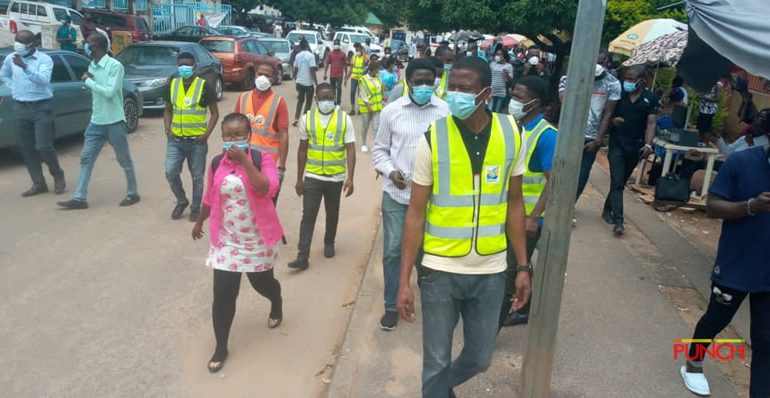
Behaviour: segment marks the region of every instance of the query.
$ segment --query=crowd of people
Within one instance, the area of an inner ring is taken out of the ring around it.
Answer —
[[[356,44],[354,54],[343,54],[338,41],[327,55],[322,83],[317,79],[318,67],[306,41],[301,40],[293,60],[298,100],[292,124],[299,130],[295,192],[303,199],[297,256],[287,267],[301,272],[310,266],[310,247],[321,202],[325,209],[324,257],[334,257],[341,198],[353,195],[358,142],[361,152],[369,152],[368,130],[373,132],[371,155],[374,170],[382,179],[383,274],[383,314],[377,326],[394,331],[400,319],[415,321],[415,296],[409,280],[416,269],[422,307],[423,352],[422,397],[430,398],[455,397],[452,389],[490,367],[495,340],[501,327],[526,324],[531,293],[532,260],[547,216],[545,212],[559,129],[547,117],[553,90],[562,98],[571,83],[563,77],[551,91],[551,75],[538,47],[531,47],[514,56],[525,63],[513,65],[509,50],[497,42],[487,57],[473,42],[463,54],[442,45],[433,57],[413,59],[404,70],[387,48],[383,57],[369,55],[365,44]],[[284,229],[276,208],[289,157],[289,113],[287,101],[273,89],[275,70],[269,62],[257,66],[254,89],[240,94],[233,110],[219,122],[219,109],[211,85],[197,75],[194,55],[183,52],[177,56],[178,75],[171,82],[163,118],[167,138],[166,177],[177,201],[170,218],[180,219],[189,205],[193,239],[203,239],[204,223],[208,222],[210,243],[206,264],[213,269],[212,317],[216,346],[207,368],[214,373],[224,368],[242,273],[246,275],[253,288],[272,303],[266,326],[276,329],[283,320],[282,286],[274,276]],[[744,297],[750,296],[752,315],[752,397],[766,397],[770,389],[770,304],[763,246],[748,244],[748,235],[769,245],[767,229],[770,218],[770,170],[767,147],[756,144],[770,132],[768,110],[759,113],[751,131],[754,145],[727,159],[710,193],[708,213],[726,220],[712,277],[714,284],[710,305],[694,332],[695,339],[711,339],[728,324]],[[645,66],[630,66],[615,78],[604,50],[597,57],[576,200],[581,196],[599,148],[608,136],[611,183],[601,216],[619,236],[624,232],[623,189],[639,158],[651,154],[660,102],[648,88]],[[32,32],[18,32],[13,55],[5,58],[0,77],[13,88],[14,110],[22,151],[33,184],[24,197],[48,191],[41,164],[48,165],[57,195],[65,191],[66,183],[54,149],[51,113],[51,58],[36,49]],[[125,173],[127,194],[119,204],[127,207],[140,201],[127,139],[121,89],[123,66],[109,55],[107,37],[91,32],[84,47],[92,62],[81,80],[93,97],[93,112],[82,149],[78,184],[72,199],[57,203],[64,209],[86,209],[89,178],[104,142],[110,142]],[[690,360],[680,371],[688,388],[697,393],[708,393],[701,360]],[[464,343],[460,355],[452,359],[452,337],[459,318],[463,318]],[[208,140],[219,125],[224,145],[207,165]],[[192,200],[187,197],[179,174],[186,159],[192,179]],[[350,112],[343,111],[342,88],[350,86]],[[353,115],[362,117],[362,130],[357,143]]]

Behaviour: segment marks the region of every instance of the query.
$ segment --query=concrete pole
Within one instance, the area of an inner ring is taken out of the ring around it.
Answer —
[[[568,83],[559,124],[560,128],[554,162],[549,184],[549,195],[546,208],[546,220],[539,244],[539,255],[533,278],[533,293],[529,319],[528,343],[523,365],[523,378],[520,398],[544,398],[549,396],[560,308],[567,262],[579,172],[597,56],[599,48],[606,5],[606,0],[580,0],[578,7],[567,76]]]

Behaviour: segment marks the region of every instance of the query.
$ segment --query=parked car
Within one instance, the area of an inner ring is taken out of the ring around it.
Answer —
[[[405,62],[409,60],[409,47],[404,41],[400,40],[393,39],[391,42],[391,54],[396,57],[399,61]]]
[[[251,36],[251,31],[246,28],[241,26],[229,25],[220,25],[215,28],[224,35],[243,37]]]
[[[36,34],[41,33],[41,26],[53,24],[59,25],[61,20],[66,16],[70,16],[72,20],[72,26],[78,30],[78,34],[80,37],[80,31],[79,26],[83,18],[82,14],[73,9],[66,7],[43,2],[23,0],[12,0],[8,5],[6,15],[0,17],[0,31],[10,32],[14,34],[21,30],[29,30]],[[82,42],[82,37],[78,40]]]
[[[370,38],[373,44],[379,44],[379,38],[375,35],[367,28],[363,26],[358,26],[345,25],[339,30],[341,31],[356,32],[354,33],[362,34]]]
[[[190,42],[196,43],[205,37],[214,36],[222,36],[223,34],[214,28],[206,26],[183,26],[167,34],[158,36],[157,40]]]
[[[317,63],[320,69],[323,65],[323,61],[324,48],[332,46],[326,44],[322,36],[319,32],[312,30],[293,30],[286,35],[286,39],[290,41],[294,45],[298,45],[301,39],[304,38],[308,41],[311,51],[315,54]]]
[[[260,39],[263,38],[271,38],[275,37],[273,34],[264,32],[252,31],[251,34],[252,37]]]
[[[335,33],[334,40],[340,39],[341,48],[346,54],[350,51],[354,51],[354,47],[355,43],[360,43],[363,45],[368,36],[363,34],[346,31],[339,31]],[[381,57],[384,54],[382,46],[373,43],[369,45],[369,54],[375,54]]]
[[[140,42],[152,40],[152,36],[149,28],[144,18],[140,16],[97,9],[90,9],[86,12],[90,14],[95,24],[100,28],[106,31],[111,36],[114,31],[130,32],[132,37],[133,42]]]
[[[80,78],[87,71],[90,60],[83,56],[72,52],[56,50],[43,50],[52,57],[54,64],[51,80],[54,95],[53,102],[55,137],[64,137],[82,133],[90,122],[92,102],[90,90],[86,89]],[[13,103],[10,87],[0,81],[0,148],[13,148],[17,146],[18,141],[13,124]],[[137,128],[139,120],[143,113],[143,97],[137,86],[130,82],[124,80],[123,85],[124,109],[129,133]],[[13,54],[13,48],[0,48],[0,65],[8,54]]]
[[[291,52],[291,45],[289,41],[285,39],[269,37],[271,38],[260,38],[258,41],[265,46],[272,55],[280,60],[282,64],[283,76],[284,79],[291,79],[292,75],[292,67],[289,63]]]
[[[283,77],[283,67],[280,59],[270,55],[267,47],[256,39],[249,37],[235,37],[222,36],[218,37],[210,37],[202,39],[200,44],[215,56],[220,59],[223,69],[224,82],[239,84],[245,91],[253,88],[257,65],[266,62],[272,64],[276,72],[275,77],[276,84],[281,84]]]
[[[164,41],[155,41],[132,44],[115,57],[125,66],[125,79],[137,85],[144,99],[144,109],[163,109],[165,105],[165,94],[169,89],[171,79],[178,75],[177,56],[183,52],[190,52],[195,58],[197,75],[205,79],[208,83],[213,84],[217,95],[217,99],[221,99],[223,95],[223,75],[221,61],[199,44],[195,43]]]

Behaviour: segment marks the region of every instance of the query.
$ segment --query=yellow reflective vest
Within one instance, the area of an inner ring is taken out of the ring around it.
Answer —
[[[439,83],[439,85],[434,88],[434,94],[438,97],[442,99],[446,98],[447,89],[447,85],[450,72],[449,70],[445,70]]]
[[[351,68],[351,79],[358,80],[365,75],[366,69],[366,60],[367,56],[358,54],[353,56]]]
[[[546,186],[547,181],[544,172],[534,172],[530,170],[530,162],[542,134],[549,129],[556,129],[544,119],[541,119],[535,127],[531,130],[524,129],[524,138],[527,150],[527,154],[525,159],[526,165],[526,170],[523,179],[522,186],[523,198],[525,205],[525,214],[529,216],[534,209]],[[541,216],[546,215],[544,210]]]
[[[337,107],[330,117],[328,124],[324,127],[321,121],[321,115],[317,108],[306,113],[305,125],[309,140],[308,145],[307,162],[306,171],[313,174],[329,176],[342,174],[346,173],[347,160],[344,139],[347,126],[347,114]]]
[[[372,112],[378,112],[382,110],[382,102],[383,98],[382,85],[378,78],[367,75],[360,79],[359,80],[359,90],[363,90],[368,98],[368,101],[364,101],[360,94],[358,100],[359,108],[359,112],[363,114],[368,112],[367,103],[371,108]]]
[[[179,77],[173,79],[170,86],[170,98],[173,110],[172,116],[171,131],[175,136],[184,137],[192,137],[205,135],[207,131],[206,114],[206,107],[199,105],[203,95],[205,80],[196,76],[187,90],[184,87],[183,79]]]
[[[521,140],[516,121],[509,115],[493,113],[490,138],[478,182],[475,181],[470,160],[459,129],[452,116],[435,121],[430,128],[433,177],[433,191],[427,209],[424,236],[424,252],[444,257],[465,257],[474,249],[480,255],[492,255],[506,250],[506,222],[509,181],[515,160],[520,154]]]

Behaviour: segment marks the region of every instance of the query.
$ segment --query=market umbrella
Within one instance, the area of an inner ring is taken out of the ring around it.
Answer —
[[[454,33],[450,38],[453,42],[478,40],[485,38],[482,34],[477,31],[471,31],[461,30]]]
[[[502,38],[502,42],[503,46],[507,48],[511,48],[517,45],[518,41],[513,38],[509,36],[503,36]],[[485,49],[491,45],[492,45],[495,39],[495,38],[485,40],[480,47],[483,49]]]
[[[511,38],[522,44],[527,47],[531,46],[535,44],[532,40],[523,35],[519,34],[508,34],[506,36]]]
[[[678,31],[662,36],[643,44],[632,50],[630,58],[623,63],[626,66],[641,64],[661,64],[667,66],[673,66],[678,63],[687,44],[688,40],[688,31]]]
[[[673,33],[679,30],[687,30],[687,25],[672,19],[652,19],[640,23],[629,29],[610,43],[608,52],[629,56],[634,48],[667,34]]]

